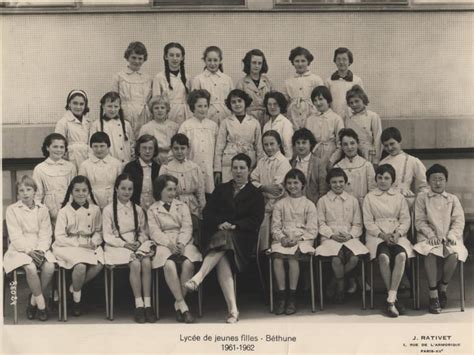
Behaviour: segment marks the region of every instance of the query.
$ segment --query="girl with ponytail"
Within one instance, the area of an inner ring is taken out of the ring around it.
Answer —
[[[150,257],[154,252],[154,242],[150,241],[146,233],[146,216],[141,207],[135,204],[131,199],[133,192],[133,184],[132,177],[128,174],[122,174],[117,177],[114,186],[114,190],[112,203],[105,207],[103,214],[103,225],[105,245],[104,259],[107,265],[119,265],[128,264],[130,269],[129,278],[135,300],[135,319],[136,323],[155,322],[156,317],[151,307],[151,264]]]
[[[186,99],[188,92],[187,81],[185,69],[185,48],[179,43],[171,42],[165,45],[163,57],[165,70],[157,74],[153,81],[153,96],[167,96],[170,103],[170,110],[168,117],[170,120],[176,122],[178,126],[188,118],[192,116],[186,103]],[[164,143],[169,145],[169,142]]]

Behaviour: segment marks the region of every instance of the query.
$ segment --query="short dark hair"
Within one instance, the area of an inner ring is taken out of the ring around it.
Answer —
[[[247,154],[243,153],[239,153],[232,157],[231,162],[231,166],[232,166],[234,161],[244,161],[249,169],[250,171],[251,165],[251,159]]]
[[[351,64],[353,63],[353,55],[351,51],[348,48],[344,47],[340,47],[335,50],[333,60],[334,64],[336,61],[336,59],[337,55],[347,53],[350,65]]]
[[[137,158],[140,157],[140,148],[141,144],[146,143],[150,141],[152,141],[154,145],[154,151],[153,158],[155,158],[158,154],[158,150],[159,148],[157,140],[155,137],[149,134],[142,134],[144,135],[140,136],[136,142],[135,149],[135,155]]]
[[[267,73],[268,71],[268,65],[264,54],[261,50],[257,49],[253,49],[249,51],[248,51],[242,61],[244,64],[244,68],[243,70],[247,75],[251,73],[250,72],[251,60],[252,56],[259,56],[263,58],[262,67],[260,73],[261,74]]]
[[[90,139],[90,147],[92,147],[92,144],[95,143],[106,143],[109,148],[110,148],[111,144],[110,138],[109,138],[108,134],[104,132],[99,131],[92,134],[92,135]]]
[[[124,58],[128,60],[128,59],[132,52],[133,52],[139,55],[143,55],[144,57],[144,61],[146,61],[148,55],[147,50],[145,46],[142,42],[136,41],[130,43],[124,53]]]
[[[198,99],[202,98],[206,99],[209,107],[211,94],[206,90],[204,89],[199,89],[197,90],[193,90],[188,96],[187,102],[190,109],[194,114],[195,107],[194,107]]]
[[[429,180],[429,179],[432,174],[441,173],[445,176],[446,180],[448,180],[448,171],[446,167],[442,165],[438,164],[433,164],[426,172],[426,179]]]
[[[385,173],[389,173],[392,179],[392,185],[395,181],[396,177],[396,172],[393,166],[389,164],[383,164],[379,166],[378,166],[375,172],[375,179],[376,179],[378,175],[382,175]]]
[[[303,55],[307,59],[308,63],[309,66],[314,59],[314,57],[308,49],[301,47],[296,47],[290,51],[289,59],[292,64],[296,56]]]
[[[178,185],[179,182],[177,178],[174,176],[166,174],[164,174],[159,176],[154,180],[153,185],[153,196],[157,202],[158,201],[161,200],[161,195],[163,190],[166,186],[169,181],[170,181]]]
[[[299,169],[294,168],[290,170],[289,170],[285,176],[284,179],[284,184],[286,185],[287,180],[290,179],[295,179],[299,180],[302,184],[304,186],[305,186],[307,182],[304,173]]]
[[[387,141],[393,138],[393,139],[399,143],[403,140],[402,139],[401,132],[395,127],[389,127],[385,129],[384,129],[381,134],[381,140],[382,144]]]
[[[347,136],[355,139],[357,143],[360,143],[359,138],[357,134],[353,129],[349,128],[342,128],[338,133],[338,137],[340,142],[342,143],[342,139]]]
[[[245,108],[248,108],[252,102],[253,101],[251,97],[244,91],[239,89],[233,89],[228,95],[226,99],[225,100],[226,107],[232,112],[231,103],[231,98],[234,97],[238,97],[242,99],[245,103]]]
[[[353,87],[346,92],[346,102],[349,103],[349,100],[354,97],[358,97],[363,101],[364,105],[368,105],[369,104],[369,100],[367,95],[361,86],[357,85],[354,85]]]
[[[53,140],[60,140],[64,141],[65,147],[65,152],[67,152],[68,143],[66,138],[62,135],[58,133],[52,133],[47,136],[46,136],[44,140],[41,148],[42,152],[45,157],[49,157],[49,153],[47,149],[51,144],[52,144]]]
[[[189,147],[190,145],[189,139],[185,134],[181,133],[176,133],[178,134],[173,135],[171,139],[170,146],[173,146],[174,143],[176,143],[179,145],[184,145]]]
[[[292,137],[292,145],[295,146],[296,142],[299,140],[308,140],[310,143],[311,152],[313,150],[317,143],[316,139],[314,135],[309,129],[305,128],[302,128],[295,131]]]
[[[340,168],[336,167],[329,170],[326,176],[326,180],[327,184],[330,184],[330,180],[335,177],[343,177],[346,184],[348,182],[348,178],[347,175],[342,168]]]
[[[332,95],[329,89],[325,86],[321,85],[322,86],[318,86],[313,89],[311,95],[311,101],[313,102],[316,97],[321,96],[326,99],[329,105],[333,100]]]
[[[263,104],[265,108],[267,114],[269,114],[267,106],[269,99],[272,98],[276,100],[280,108],[280,113],[285,114],[287,111],[288,102],[283,93],[276,91],[271,91],[265,94]]]

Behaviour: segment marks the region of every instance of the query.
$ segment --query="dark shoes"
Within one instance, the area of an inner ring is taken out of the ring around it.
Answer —
[[[37,311],[38,311],[37,306],[33,306],[29,301],[26,309],[26,313],[27,317],[29,320],[33,320],[35,318]]]
[[[184,322],[183,317],[183,316],[180,310],[176,310],[176,321],[181,323]]]
[[[429,312],[433,314],[440,314],[441,312],[441,307],[440,303],[439,298],[430,298],[429,303]]]
[[[396,303],[388,302],[386,304],[386,315],[389,317],[395,318],[399,316],[399,312],[396,307],[395,304]]]
[[[290,295],[288,298],[287,305],[286,303],[285,313],[286,315],[290,315],[296,313],[296,304],[295,295],[290,293]]]
[[[157,320],[155,313],[152,308],[153,307],[145,307],[144,313],[145,311],[145,316],[146,322],[151,323],[155,323]]]
[[[336,304],[343,304],[345,299],[345,296],[344,291],[337,291],[334,300]]]
[[[439,302],[441,308],[446,308],[447,306],[447,293],[444,291],[442,291],[438,290]]]
[[[37,309],[37,314],[36,312],[37,319],[41,321],[45,321],[49,319],[46,307],[45,309]]]
[[[137,307],[136,309],[135,307],[135,311],[134,318],[136,323],[145,323],[146,321],[145,308],[143,307]]]
[[[81,302],[74,302],[73,300],[72,305],[72,312],[74,316],[81,316],[82,312],[81,311]]]
[[[276,300],[275,305],[274,312],[276,315],[280,315],[284,313],[285,313],[286,295],[286,291],[282,290],[284,291],[277,291],[276,294]]]
[[[183,311],[182,316],[184,323],[189,323],[187,324],[194,323],[195,320],[193,316],[189,310],[188,310],[184,312]]]
[[[406,309],[402,303],[400,303],[397,299],[395,302],[395,306],[397,309],[399,313],[399,315],[405,315],[406,313]]]

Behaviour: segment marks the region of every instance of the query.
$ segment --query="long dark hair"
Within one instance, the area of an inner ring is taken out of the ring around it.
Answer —
[[[222,62],[223,58],[223,53],[221,49],[219,47],[215,46],[210,46],[206,48],[203,54],[203,58],[201,58],[205,61],[207,54],[211,52],[216,52],[218,55],[221,61],[218,68],[221,72],[225,72],[223,70],[223,66]],[[206,65],[205,68],[203,69],[206,69]]]
[[[108,92],[101,98],[100,103],[100,129],[103,133],[104,129],[104,117],[103,106],[106,102],[108,100],[112,102],[116,101],[118,99],[121,104],[121,100],[120,98],[119,93],[111,91],[113,92]],[[119,113],[119,118],[121,122],[125,141],[128,141],[128,137],[126,133],[126,130],[124,116],[122,108],[120,106]]]
[[[281,153],[285,156],[285,152],[280,134],[277,131],[273,130],[268,130],[270,131],[266,131],[262,136],[262,145],[263,143],[263,139],[268,136],[275,138],[276,141],[280,148]]]
[[[113,207],[113,221],[116,228],[118,232],[120,238],[125,241],[121,234],[120,229],[118,218],[117,209],[117,201],[118,199],[117,194],[117,190],[121,182],[127,180],[131,181],[133,187],[133,180],[131,174],[123,173],[118,176],[115,181],[114,188],[112,205]],[[139,227],[138,220],[138,216],[136,204],[131,200],[132,205],[133,209],[134,223],[134,239],[137,240]]]
[[[61,205],[61,209],[62,208],[67,205],[70,199],[71,194],[75,184],[84,183],[86,184],[89,190],[90,199],[91,199],[93,203],[97,205],[97,203],[94,197],[92,188],[91,184],[89,180],[86,176],[80,175],[76,175],[71,181],[69,185],[64,199]]]
[[[180,72],[181,80],[185,88],[186,92],[186,94],[188,93],[188,89],[186,85],[187,80],[186,78],[184,62],[185,60],[185,50],[183,46],[179,43],[175,42],[169,42],[164,48],[164,57],[163,55],[165,70],[165,74],[169,89],[173,91],[173,88],[170,81],[170,73],[169,64],[165,57],[166,57],[167,53],[169,49],[176,48],[180,50],[182,54],[182,60],[180,64]]]

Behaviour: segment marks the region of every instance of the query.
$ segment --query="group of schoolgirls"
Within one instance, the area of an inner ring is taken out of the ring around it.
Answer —
[[[140,323],[155,321],[150,294],[152,268],[163,267],[167,283],[176,300],[174,305],[178,322],[192,323],[194,319],[185,301],[187,281],[194,275],[194,263],[203,259],[193,240],[199,233],[203,207],[215,185],[232,179],[231,158],[239,153],[246,153],[252,161],[251,181],[265,196],[265,218],[260,229],[260,244],[275,254],[274,270],[277,287],[276,314],[296,313],[295,295],[299,279],[298,255],[308,253],[330,257],[334,277],[327,290],[336,302],[343,302],[345,292],[355,292],[354,270],[361,255],[369,253],[371,259],[377,258],[387,293],[386,313],[394,318],[405,311],[396,297],[407,259],[414,255],[414,250],[423,255],[429,283],[430,312],[439,313],[446,304],[446,289],[459,260],[466,261],[467,253],[462,240],[464,213],[457,197],[444,191],[449,172],[437,163],[427,171],[419,159],[402,152],[400,131],[392,126],[382,132],[380,117],[366,107],[369,102],[360,79],[349,70],[354,55],[346,48],[338,48],[333,55],[338,70],[324,82],[308,69],[314,57],[306,48],[298,47],[291,50],[289,58],[297,73],[285,82],[285,93],[275,91],[267,75],[268,67],[263,51],[250,50],[243,59],[245,76],[234,86],[230,77],[223,73],[221,48],[210,46],[204,52],[205,70],[191,81],[187,80],[184,67],[185,49],[178,43],[168,43],[164,49],[164,70],[153,79],[140,69],[147,58],[146,48],[141,42],[132,42],[125,52],[128,68],[114,76],[113,90],[100,99],[100,118],[94,121],[88,119],[88,97],[83,90],[71,90],[66,101],[66,114],[56,125],[55,133],[46,136],[42,149],[46,160],[34,168],[33,178],[23,177],[18,183],[18,202],[8,207],[6,215],[10,244],[3,261],[6,273],[23,266],[32,293],[27,306],[27,318],[44,320],[48,317],[44,297],[56,263],[72,271],[72,282],[69,288],[74,315],[81,315],[81,289],[107,265],[129,264],[131,285],[135,299],[135,320]],[[414,209],[418,243],[413,247],[406,236],[410,225],[410,208]],[[444,258],[442,273],[437,272],[437,258]],[[288,260],[288,291],[284,260]],[[314,241],[319,233],[321,242],[315,249]],[[380,161],[383,146],[388,155]],[[359,241],[365,229],[365,245]]]

